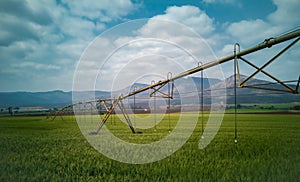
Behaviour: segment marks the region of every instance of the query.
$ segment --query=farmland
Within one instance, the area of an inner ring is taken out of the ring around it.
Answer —
[[[201,117],[192,135],[183,147],[167,158],[157,162],[137,165],[121,163],[108,158],[97,151],[84,139],[73,116],[64,116],[62,121],[59,117],[53,121],[40,116],[30,117],[0,117],[0,181],[7,181],[76,181],[80,180],[89,181],[199,181],[296,181],[300,178],[300,114],[238,114],[238,144],[234,144],[234,126],[232,114],[225,114],[220,130],[212,142],[203,150],[198,149],[198,143],[201,136]],[[156,140],[168,134],[167,119],[158,124],[156,133],[152,129],[144,130],[143,134],[137,135],[132,134],[129,128],[117,120],[109,120],[106,124],[115,134],[124,140],[142,142]],[[171,114],[171,118],[176,118],[178,114]],[[209,114],[205,114],[205,122]],[[171,123],[173,127],[176,123]]]

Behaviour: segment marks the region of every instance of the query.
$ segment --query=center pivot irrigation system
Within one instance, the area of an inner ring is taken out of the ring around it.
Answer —
[[[205,64],[200,65],[174,76],[169,72],[166,79],[156,83],[152,81],[151,85],[145,87],[140,89],[136,89],[126,95],[121,95],[116,98],[103,98],[95,100],[85,101],[71,104],[64,107],[52,114],[53,119],[69,109],[72,109],[74,105],[91,104],[95,103],[99,104],[105,108],[106,112],[95,132],[91,132],[91,134],[98,134],[103,126],[117,107],[119,108],[127,122],[132,132],[133,133],[137,133],[134,128],[122,100],[148,90],[152,90],[149,96],[152,97],[157,97],[156,93],[158,93],[161,97],[169,99],[168,105],[168,109],[170,109],[170,99],[173,99],[174,81],[184,77],[201,71],[202,79],[201,95],[202,107],[201,106],[202,114],[202,135],[203,133],[203,70],[233,60],[234,62],[234,110],[235,118],[234,116],[235,130],[235,142],[237,142],[237,122],[236,118],[237,110],[237,102],[236,98],[237,94],[236,88],[250,88],[270,90],[295,94],[299,94],[299,89],[300,75],[297,80],[289,81],[282,81],[264,70],[269,65],[293,46],[300,40],[300,29],[295,30],[279,36],[266,39],[261,43],[244,50],[240,50],[240,46],[238,43],[234,44],[234,54],[227,56]],[[266,62],[263,66],[259,67],[247,60],[243,56],[247,55],[266,48],[270,48],[274,45],[282,43],[294,39],[293,41],[279,52],[272,58]],[[245,79],[241,81],[241,78],[238,60],[240,60],[256,69],[256,71]],[[246,85],[256,74],[262,73],[275,81],[264,84],[258,84]],[[269,84],[277,84],[281,85],[283,89],[267,87],[265,86]],[[294,88],[287,83],[296,82],[296,87]],[[161,90],[167,85],[169,91],[165,92]]]

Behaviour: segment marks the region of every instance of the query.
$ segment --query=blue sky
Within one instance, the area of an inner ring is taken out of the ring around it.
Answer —
[[[27,0],[22,1],[10,0],[1,0],[0,5],[0,55],[0,91],[39,91],[58,90],[71,91],[73,82],[73,76],[83,52],[97,36],[111,30],[112,27],[131,20],[146,18],[150,20],[157,18],[177,22],[185,25],[194,31],[206,41],[216,57],[220,57],[232,54],[233,44],[239,42],[242,49],[247,48],[261,42],[266,38],[279,35],[300,25],[300,0],[254,0],[250,1],[230,0],[162,0],[111,0],[95,1],[89,0],[83,1],[61,0],[54,1],[46,0]],[[285,66],[280,62],[267,70],[284,80],[297,79],[299,75],[299,64],[300,49],[298,45],[284,56]],[[280,48],[281,47],[249,57],[261,65]],[[113,65],[105,65],[105,71],[111,75],[115,75],[117,63]],[[226,63],[222,68],[226,77],[232,74],[231,65]],[[171,34],[172,30],[157,25],[156,29],[162,34]],[[126,31],[119,31],[119,40],[126,38],[122,33],[126,35]],[[187,63],[183,69],[190,68],[196,65]],[[246,66],[243,73],[248,74],[252,72]],[[96,89],[106,89],[111,86],[104,86]],[[125,80],[127,75],[118,75]],[[152,72],[146,68],[142,72]],[[90,71],[87,66],[85,74]],[[146,26],[150,21],[144,21]],[[136,68],[130,67],[131,71]],[[176,68],[170,67],[171,71]],[[130,31],[141,31],[130,29]],[[122,72],[121,68],[118,73]]]

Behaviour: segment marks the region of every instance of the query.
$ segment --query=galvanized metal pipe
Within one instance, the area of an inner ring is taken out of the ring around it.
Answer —
[[[261,43],[257,45],[239,52],[235,55],[235,54],[230,55],[216,60],[191,69],[181,73],[171,78],[165,79],[167,80],[160,81],[154,84],[140,89],[136,91],[132,92],[127,95],[123,96],[122,99],[126,98],[131,96],[156,87],[178,79],[192,74],[209,68],[229,61],[234,59],[236,55],[238,57],[246,55],[257,51],[265,48],[269,48],[275,45],[286,41],[300,36],[300,29],[297,29],[297,30],[290,32],[280,36],[274,38],[270,38],[265,40]]]

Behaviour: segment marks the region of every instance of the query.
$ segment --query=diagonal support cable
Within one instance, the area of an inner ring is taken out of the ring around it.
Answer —
[[[289,86],[285,84],[271,75],[267,73],[264,71],[262,70],[265,68],[269,65],[279,57],[291,47],[297,43],[300,39],[300,37],[299,37],[290,44],[282,50],[276,55],[261,67],[259,68],[252,64],[250,64],[258,70],[256,71],[242,82],[239,86],[242,87],[244,86],[246,82],[247,82],[256,75],[260,72],[262,72],[270,77],[275,80],[277,81],[285,87],[289,89],[292,93],[295,93],[295,90]],[[248,64],[251,62],[247,61]],[[241,58],[241,56],[238,57]],[[244,59],[243,59],[244,61],[246,60]]]
[[[164,98],[168,98],[173,97],[167,93],[166,93],[160,90],[168,83],[165,83],[161,85],[157,88],[153,87],[152,89],[154,90],[150,95],[150,97],[157,97]],[[157,92],[161,94],[161,96],[156,95]]]
[[[120,99],[118,103],[117,103],[125,119],[128,124],[128,125],[130,128],[132,132],[132,133],[136,133],[133,127],[129,116],[127,112],[126,111],[125,107],[121,99]]]
[[[115,99],[113,103],[108,110],[105,115],[98,127],[99,128],[95,131],[97,132],[92,132],[89,134],[98,134],[101,129],[108,119],[113,112],[119,101],[120,101],[121,97],[118,97],[118,99]]]
[[[261,69],[261,70],[259,71],[263,73],[269,77],[274,80],[278,83],[287,88],[288,90],[275,89],[271,88],[259,87],[249,85],[245,85],[246,81],[247,82],[246,80],[242,82],[239,86],[239,87],[256,88],[270,90],[278,91],[289,92],[295,93],[296,92],[295,89],[294,89],[290,86],[286,84],[280,80],[273,76],[267,72]],[[255,65],[244,58],[242,57],[240,57],[241,60],[258,70],[260,69],[260,68]],[[250,80],[249,78],[248,81]]]
[[[154,90],[151,94],[150,92],[150,97],[165,98],[169,98],[173,99],[174,87],[174,81],[170,81],[172,82],[171,88],[171,92],[166,93],[160,90],[166,85],[170,83],[168,82],[161,85],[157,88],[153,87],[152,89]],[[160,93],[162,95],[156,95],[156,93]]]
[[[298,88],[299,90],[300,78],[300,74],[299,76],[296,88],[295,87],[296,93],[299,93]]]

